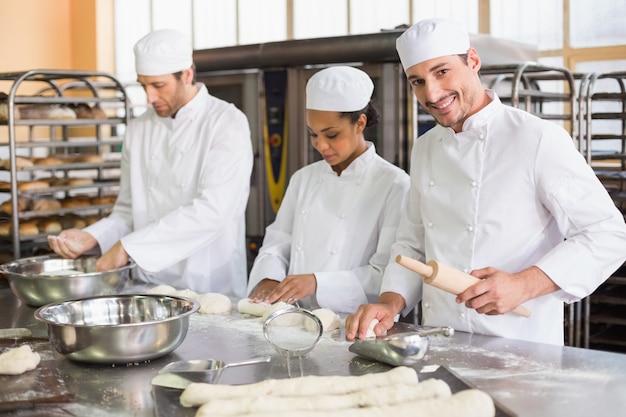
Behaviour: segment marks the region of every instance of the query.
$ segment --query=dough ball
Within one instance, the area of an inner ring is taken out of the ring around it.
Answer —
[[[302,326],[304,319],[304,315],[296,312],[296,308],[292,305],[284,302],[278,302],[271,305],[267,308],[262,317],[263,322],[273,313],[277,311],[285,309],[290,310],[294,310],[294,313],[286,313],[275,318],[271,321],[271,325],[284,326]]]
[[[222,294],[218,293],[206,293],[199,296],[196,300],[202,305],[198,311],[199,313],[208,314],[220,314],[229,313],[232,309],[232,303],[230,299],[226,296]]]
[[[245,298],[238,301],[237,308],[240,314],[248,314],[253,316],[262,317],[267,309],[270,307],[270,304],[264,302],[256,303],[252,302],[249,298]]]
[[[322,324],[323,331],[326,332],[338,329],[341,324],[341,320],[338,314],[333,311],[329,309],[323,308],[312,310],[313,314],[317,316],[320,320]],[[317,329],[312,320],[306,320],[304,323],[305,330],[310,331],[316,331]]]
[[[176,291],[174,295],[189,298],[193,300],[198,300],[199,294],[189,289],[183,289],[185,290],[180,290]]]
[[[380,322],[376,319],[374,319],[371,321],[366,334],[366,338],[376,338],[376,334],[374,332],[374,327]]]
[[[177,290],[173,287],[168,285],[159,285],[155,287],[148,290],[147,293],[149,294],[172,295],[176,295]]]
[[[0,355],[0,374],[7,375],[18,375],[31,370],[35,369],[38,365],[41,359],[39,354],[33,351],[29,345],[23,345],[19,347],[10,349]]]

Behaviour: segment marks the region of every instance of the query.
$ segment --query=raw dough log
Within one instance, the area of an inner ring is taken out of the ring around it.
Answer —
[[[237,305],[238,311],[243,314],[247,314],[260,317],[264,315],[265,311],[272,305],[264,302],[257,303],[253,303],[249,298],[244,298],[239,301]]]
[[[283,302],[279,302],[272,304],[267,303],[263,302],[256,303],[252,302],[249,298],[244,298],[239,301],[237,305],[238,311],[243,314],[247,314],[259,317],[261,317],[263,321],[273,312],[285,307],[289,305]]]
[[[312,311],[312,313],[318,317],[322,323],[323,331],[326,332],[338,329],[341,324],[341,320],[338,314],[329,309],[321,308]],[[304,323],[305,330],[310,331],[317,331],[317,326],[315,326],[313,320],[306,320]]]
[[[181,393],[180,402],[184,407],[198,406],[214,398],[233,398],[272,395],[273,396],[286,396],[339,395],[375,387],[382,387],[394,384],[408,384],[417,385],[418,381],[417,374],[413,368],[401,366],[385,372],[368,374],[360,376],[310,376],[288,379],[269,379],[256,383],[244,385],[218,385],[203,383],[192,383]]]
[[[220,314],[229,313],[232,309],[232,303],[230,299],[226,296],[222,294],[218,293],[206,293],[198,296],[197,301],[200,302],[201,306],[198,312],[204,314]]]
[[[319,411],[288,411],[261,413],[253,413],[254,417],[391,417],[495,417],[495,406],[490,396],[484,392],[476,389],[469,389],[453,394],[450,398],[428,399],[408,402],[398,405],[347,409],[331,411],[327,410]]]
[[[253,414],[267,412],[306,410],[314,410],[319,411],[326,410],[330,411],[364,407],[369,407],[401,404],[405,402],[436,398],[449,398],[451,394],[450,388],[444,381],[436,379],[429,379],[416,385],[396,384],[383,387],[368,388],[351,394],[341,395],[323,395],[307,397],[254,397],[240,398],[236,400],[220,399],[211,399],[199,408],[196,417],[203,416]]]
[[[32,351],[29,345],[23,345],[19,347],[10,349],[0,355],[0,374],[9,375],[18,375],[30,370],[32,370],[36,368],[40,361],[40,355],[37,353]]]

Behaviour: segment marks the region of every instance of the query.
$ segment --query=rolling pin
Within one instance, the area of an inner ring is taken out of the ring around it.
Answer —
[[[430,261],[425,264],[409,257],[398,255],[396,258],[396,262],[404,267],[422,275],[424,282],[452,294],[457,295],[472,285],[480,281],[480,279],[450,267],[441,264],[434,260]],[[512,312],[524,317],[530,317],[531,313],[528,309],[522,306],[519,306]]]

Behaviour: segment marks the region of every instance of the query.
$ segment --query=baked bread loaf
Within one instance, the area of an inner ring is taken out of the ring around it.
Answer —
[[[72,162],[79,163],[99,163],[103,162],[103,157],[97,154],[81,154],[83,155],[78,155],[74,156],[71,158]]]
[[[71,109],[69,107],[57,105],[42,105],[34,105],[20,106],[16,107],[16,119],[43,119],[66,120],[77,119],[76,113]]]
[[[20,236],[31,236],[39,234],[39,229],[37,226],[37,222],[33,220],[29,220],[24,222],[20,222],[19,227],[19,232]],[[12,222],[0,222],[0,237],[8,237],[12,235]]]
[[[100,220],[102,217],[98,215],[91,215],[84,217],[87,226],[88,226],[93,224]]]
[[[37,225],[40,233],[45,234],[54,234],[59,233],[63,230],[61,222],[55,218],[42,218],[37,220]]]
[[[32,210],[36,212],[47,211],[51,211],[58,210],[62,207],[61,203],[57,200],[52,198],[41,198],[39,199],[35,199],[32,204]]]
[[[0,237],[6,237],[10,236],[11,227],[11,223],[7,221],[0,221]]]
[[[18,169],[22,169],[28,167],[30,167],[34,165],[33,160],[33,158],[24,157],[18,156],[16,156],[16,168]],[[5,170],[10,170],[11,168],[11,164],[10,159],[0,160],[0,167]]]
[[[101,197],[95,197],[91,199],[91,203],[94,205],[99,205],[114,204],[116,200],[116,196],[103,196]]]
[[[100,106],[96,105],[92,107],[85,103],[80,103],[72,106],[77,118],[82,119],[103,119],[107,118],[105,113]]]
[[[25,191],[29,191],[45,189],[50,187],[49,183],[47,181],[41,180],[36,180],[32,181],[22,181],[18,182],[18,190],[23,192]]]
[[[87,223],[85,219],[79,216],[75,216],[73,220],[74,220],[74,224],[73,227],[80,229],[81,229],[87,226]]]
[[[19,232],[20,236],[29,236],[38,235],[39,233],[39,229],[37,226],[37,222],[33,220],[28,220],[30,221],[20,222],[19,227]]]
[[[23,212],[28,210],[31,206],[31,200],[26,197],[18,197],[17,205],[18,207],[18,212]],[[0,204],[0,211],[12,216],[13,211],[12,210],[12,200],[8,200]]]
[[[66,178],[66,184],[70,186],[89,185],[93,184],[93,179],[89,178]]]
[[[52,156],[48,156],[50,157],[36,158],[33,161],[35,165],[45,166],[52,165],[61,165],[65,163],[65,162],[62,157]]]
[[[76,195],[78,196],[68,197],[62,200],[61,203],[62,207],[67,208],[85,207],[91,205],[90,197],[86,195]]]

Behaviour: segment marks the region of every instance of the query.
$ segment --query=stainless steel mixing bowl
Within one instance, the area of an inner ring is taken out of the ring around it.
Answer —
[[[56,255],[46,255],[35,257],[25,258],[1,265],[0,269],[7,277],[11,288],[15,295],[29,305],[37,307],[51,303],[65,300],[95,296],[117,294],[123,288],[130,278],[130,273],[135,264],[131,263],[121,268],[103,272],[96,271],[95,265],[97,257],[93,256],[80,257],[76,259],[64,259]]]
[[[127,295],[93,297],[48,304],[35,310],[35,318],[47,324],[50,342],[59,353],[74,361],[93,363],[129,363],[139,361],[145,361],[163,356],[171,352],[181,344],[186,336],[189,324],[189,317],[200,308],[200,304],[196,301],[182,297],[161,295],[139,294],[125,294]]]

